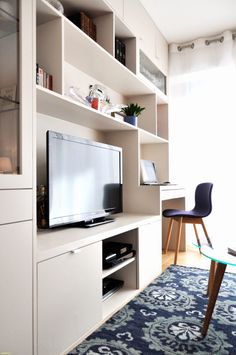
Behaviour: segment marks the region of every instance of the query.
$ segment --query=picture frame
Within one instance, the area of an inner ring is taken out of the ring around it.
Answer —
[[[141,178],[141,184],[148,185],[154,184],[158,184],[159,182],[157,177],[156,166],[154,161],[150,160],[146,160],[142,159],[140,162]]]

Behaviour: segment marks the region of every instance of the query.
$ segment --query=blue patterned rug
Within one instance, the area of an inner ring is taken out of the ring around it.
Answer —
[[[207,302],[206,292],[208,280],[208,271],[201,269],[172,265],[135,298],[119,311],[109,320],[70,353],[69,355],[80,355],[84,354],[91,355],[131,355],[174,354],[178,355],[189,354],[196,354],[207,355],[211,354],[224,355],[236,355],[236,274],[225,273],[206,338],[202,337],[200,332],[206,310]]]

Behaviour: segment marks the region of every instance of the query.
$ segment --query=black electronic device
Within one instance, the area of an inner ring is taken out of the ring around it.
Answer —
[[[127,259],[135,256],[135,252],[133,249],[133,245],[129,243],[115,242],[110,242],[104,242],[103,245],[103,269],[107,269],[118,264]]]
[[[113,259],[116,259],[130,252],[131,252],[132,248],[133,248],[132,244],[128,243],[116,242],[104,242],[103,245],[103,260],[105,261]]]
[[[126,253],[122,256],[118,257],[114,257],[114,253],[112,256],[112,258],[104,260],[103,263],[103,269],[108,269],[117,265],[127,260],[132,258],[136,255],[136,251],[135,250],[131,250],[131,251]]]
[[[122,148],[96,142],[82,138],[56,132],[47,131],[47,175],[48,197],[48,224],[49,228],[63,225],[74,224],[79,222],[81,226],[92,226],[112,221],[109,215],[122,212]]]
[[[124,281],[116,279],[110,278],[109,279],[108,277],[103,279],[103,301],[105,300],[112,295],[122,287],[124,283]]]

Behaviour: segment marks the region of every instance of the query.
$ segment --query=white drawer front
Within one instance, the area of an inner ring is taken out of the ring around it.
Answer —
[[[165,200],[180,198],[184,198],[185,196],[185,189],[165,189],[161,190],[161,199],[162,201]]]
[[[0,224],[4,224],[32,219],[32,189],[26,189],[24,190],[0,190]]]

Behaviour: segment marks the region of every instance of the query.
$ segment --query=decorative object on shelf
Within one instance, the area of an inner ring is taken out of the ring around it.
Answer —
[[[48,228],[47,215],[47,190],[46,186],[42,185],[41,185],[37,187],[37,226],[42,229],[44,228]]]
[[[121,113],[122,111],[125,115],[124,117],[124,121],[135,126],[137,126],[138,121],[138,117],[145,108],[140,106],[136,103],[130,103],[130,104],[123,108],[122,107]]]
[[[95,41],[96,41],[96,26],[91,18],[88,16],[82,11],[81,12],[74,14],[68,17],[68,19],[72,22],[78,27],[91,38]]]
[[[53,7],[61,13],[63,14],[64,12],[64,8],[60,1],[56,0],[47,0]]]
[[[0,89],[0,109],[1,111],[10,110],[16,108],[16,103],[17,105],[16,98],[16,85],[15,85]]]
[[[91,105],[91,103],[87,98],[87,96],[83,93],[81,89],[74,86],[70,86],[69,89],[68,96],[73,99],[84,105],[89,106]]]
[[[0,174],[5,174],[12,173],[13,171],[11,159],[8,157],[0,157]]]
[[[79,88],[74,86],[70,86],[68,91],[65,95],[80,103],[93,108],[101,112],[106,114],[119,113],[122,118],[122,120],[124,115],[121,113],[122,108],[126,107],[126,105],[124,104],[112,104],[106,92],[106,88],[100,85],[96,84],[89,86],[89,94],[87,95]]]
[[[102,108],[105,105],[109,102],[109,99],[107,95],[105,87],[102,86],[98,84],[94,84],[89,86],[89,94],[87,98],[90,102],[91,103],[91,107],[100,111],[103,111]]]

